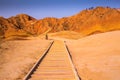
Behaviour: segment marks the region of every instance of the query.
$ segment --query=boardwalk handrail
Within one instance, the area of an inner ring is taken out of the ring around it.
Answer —
[[[41,62],[46,55],[50,49],[54,41],[53,40],[47,49],[46,49],[42,56],[38,59],[36,63],[31,69],[28,73],[24,78],[23,80],[28,80],[36,69],[37,67]]]
[[[65,47],[68,54],[69,58],[72,68],[73,71],[75,75],[75,79],[77,80],[81,80],[80,76],[78,74],[77,70],[74,65],[73,62],[70,52],[67,45],[66,44],[64,40]]]

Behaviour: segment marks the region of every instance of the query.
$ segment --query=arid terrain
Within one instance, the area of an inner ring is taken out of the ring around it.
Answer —
[[[47,48],[49,45],[51,41],[47,41],[38,39],[33,39],[31,40],[21,40],[7,41],[3,42],[0,46],[0,80],[22,80],[28,72],[36,62],[43,53]]]
[[[15,36],[36,36],[47,33],[50,33],[64,31],[72,31],[77,32],[83,36],[91,35],[97,33],[108,32],[106,31],[120,30],[120,13],[119,9],[107,7],[98,7],[94,8],[91,8],[83,10],[80,12],[74,15],[68,17],[64,17],[59,19],[57,18],[49,17],[41,19],[38,20],[26,14],[19,14],[15,16],[13,16],[9,18],[0,17],[0,38],[8,38],[12,36],[14,37]]]
[[[74,16],[59,18],[61,19],[55,18],[50,18],[50,17],[38,20],[26,14],[19,14],[15,16],[13,16],[9,18],[0,17],[0,80],[19,80],[23,79],[28,72],[47,48],[52,40],[60,40],[65,41],[70,51],[71,56],[75,67],[81,80],[120,80],[120,75],[119,77],[120,71],[120,36],[120,10],[115,8],[105,7],[95,7],[97,8],[92,8],[86,9],[77,14],[73,15]],[[48,40],[44,40],[46,36],[48,36]]]
[[[53,37],[52,35],[51,39],[58,40],[65,40],[71,53],[73,62],[77,70],[79,75],[82,80],[119,80],[120,78],[119,73],[120,75],[120,46],[119,48],[120,42],[119,44],[120,39],[118,36],[120,35],[120,31],[112,31],[110,32],[102,33],[93,35],[76,40],[70,39],[66,39],[58,36]],[[42,40],[36,37],[35,39],[29,40],[18,40],[6,41],[1,44],[0,51],[0,74],[0,79],[9,80],[20,80],[25,77],[25,76],[30,69],[37,60],[46,49],[51,41],[47,40]]]
[[[112,31],[114,32],[110,32],[98,34],[87,37],[77,40],[67,41],[67,44],[72,56],[73,61],[76,68],[78,72],[78,73],[82,80],[120,80],[120,49],[120,37],[117,36],[120,36],[120,31]]]

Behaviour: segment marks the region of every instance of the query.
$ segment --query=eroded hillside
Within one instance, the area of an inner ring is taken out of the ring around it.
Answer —
[[[11,17],[7,19],[0,17],[0,33],[1,37],[6,38],[4,37],[15,36],[24,36],[35,35],[39,35],[45,33],[51,32],[68,31],[74,31],[79,33],[85,36],[97,33],[105,32],[115,30],[119,30],[120,28],[120,13],[119,9],[112,8],[106,7],[95,7],[97,8],[92,8],[84,10],[77,14],[69,17],[65,17],[60,19],[54,18],[50,18],[50,17],[38,20],[32,17],[25,14],[21,14]]]

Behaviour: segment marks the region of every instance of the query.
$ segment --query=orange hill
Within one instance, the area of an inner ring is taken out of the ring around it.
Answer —
[[[34,18],[25,14],[21,14],[11,17],[7,19],[0,17],[0,34],[2,37],[6,37],[18,35],[38,35],[42,34],[46,32],[51,32],[68,31],[73,31],[78,32],[84,36],[90,35],[92,34],[104,32],[114,30],[119,30],[120,28],[120,13],[119,9],[112,8],[106,7],[97,7],[95,8],[91,7],[91,8],[84,10],[77,14],[69,17],[65,17],[60,19],[54,18],[46,18],[39,20],[37,20]]]
[[[15,35],[19,36],[17,35],[22,35],[31,34],[30,29],[30,23],[35,21],[36,19],[33,18],[25,14],[22,14],[18,15],[14,16],[16,17],[11,17],[7,19],[6,19],[2,17],[0,17],[0,35],[3,37],[15,36]]]

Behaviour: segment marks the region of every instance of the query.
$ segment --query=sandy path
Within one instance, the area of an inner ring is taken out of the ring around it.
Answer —
[[[68,46],[70,50],[74,63],[82,80],[120,80],[120,36],[120,31],[112,31],[114,32],[110,32],[94,35],[84,38],[81,39],[76,41],[67,41]]]
[[[0,80],[22,80],[25,75],[28,71],[33,65],[39,57],[49,45],[50,41],[40,40],[16,40],[14,41],[9,41],[2,43],[0,50]]]

